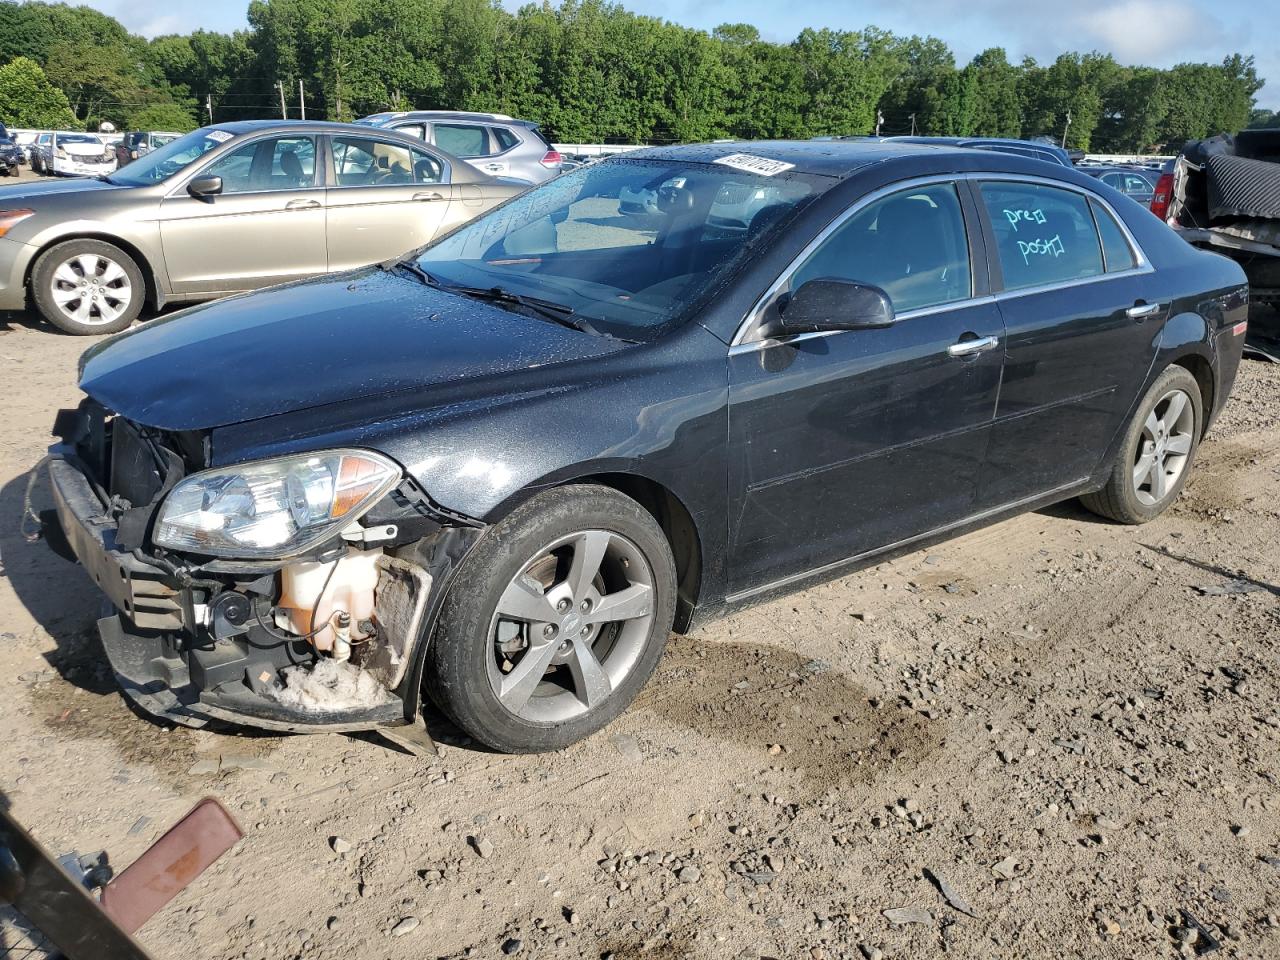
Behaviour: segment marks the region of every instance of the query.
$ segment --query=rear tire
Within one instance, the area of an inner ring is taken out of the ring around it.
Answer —
[[[1126,432],[1106,485],[1101,490],[1080,497],[1081,503],[1092,512],[1123,524],[1143,524],[1158,517],[1176,500],[1189,475],[1204,424],[1203,403],[1198,383],[1186,368],[1174,364],[1159,375],[1142,399]]]
[[[561,749],[599,730],[623,712],[651,676],[665,647],[674,616],[676,593],[675,565],[665,535],[652,516],[631,498],[600,485],[571,485],[542,492],[487,529],[458,570],[427,653],[426,685],[430,697],[457,725],[474,738],[501,752],[528,753]]]
[[[39,257],[32,272],[32,294],[35,305],[43,318],[65,332],[75,335],[98,335],[114,333],[126,329],[140,314],[146,294],[144,277],[136,262],[124,251],[109,243],[88,239],[69,241],[53,246]]]

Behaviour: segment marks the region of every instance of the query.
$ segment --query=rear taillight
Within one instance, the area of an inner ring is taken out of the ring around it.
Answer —
[[[1172,198],[1174,186],[1174,178],[1172,173],[1163,173],[1159,178],[1155,187],[1150,205],[1150,211],[1162,220],[1166,220]]]
[[[541,159],[540,162],[544,167],[552,168],[557,167],[561,164],[563,159],[561,154],[555,150],[548,150]]]

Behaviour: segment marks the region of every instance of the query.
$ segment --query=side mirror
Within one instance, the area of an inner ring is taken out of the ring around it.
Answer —
[[[187,191],[193,197],[200,199],[211,198],[221,193],[223,189],[223,182],[221,177],[215,176],[204,176],[195,178],[188,184]]]
[[[884,290],[876,286],[835,278],[819,278],[805,282],[790,298],[781,313],[781,324],[786,332],[806,332],[884,327],[893,324],[895,317],[892,302]]]

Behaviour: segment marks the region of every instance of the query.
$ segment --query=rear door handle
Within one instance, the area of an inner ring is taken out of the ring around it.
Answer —
[[[441,201],[445,199],[444,195],[438,192],[423,192],[412,194],[412,200],[417,201],[425,201],[430,202]]]
[[[1125,313],[1129,317],[1141,321],[1159,312],[1164,306],[1159,303],[1152,303],[1150,304],[1138,304],[1126,309]]]
[[[962,357],[976,354],[996,347],[999,343],[999,338],[995,336],[984,337],[960,341],[947,347],[948,354],[953,357]]]
[[[287,210],[313,209],[321,206],[320,202],[313,199],[295,199],[289,201],[286,205]]]

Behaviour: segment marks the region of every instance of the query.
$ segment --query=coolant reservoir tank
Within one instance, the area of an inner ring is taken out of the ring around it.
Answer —
[[[359,624],[372,618],[378,576],[377,559],[383,552],[381,548],[366,550],[351,549],[338,560],[327,562],[300,562],[285,567],[281,572],[281,598],[277,605],[276,622],[278,627],[299,635],[305,635],[314,630],[320,631],[309,641],[320,651],[328,652],[333,650],[335,634],[329,623],[336,611],[343,610],[350,616],[352,641],[363,640],[365,636]]]

